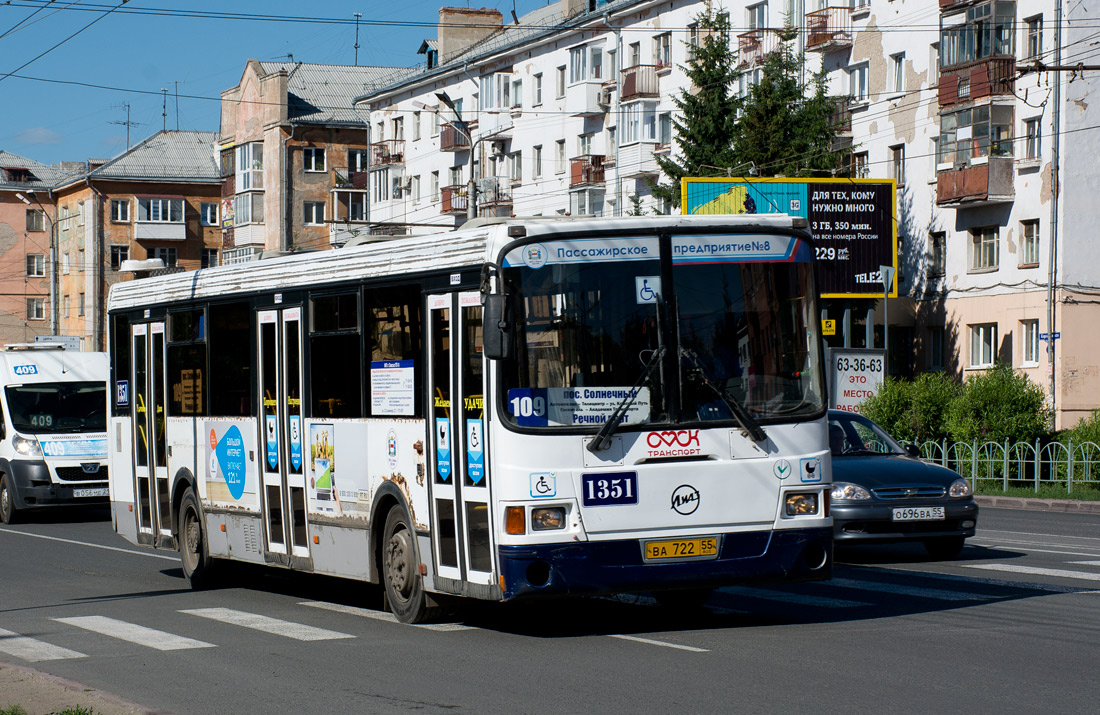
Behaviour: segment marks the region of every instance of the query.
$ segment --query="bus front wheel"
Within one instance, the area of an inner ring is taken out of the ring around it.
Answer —
[[[183,571],[193,590],[203,590],[211,587],[214,582],[214,561],[209,555],[206,540],[206,532],[198,502],[193,489],[188,488],[181,500],[179,522],[180,526],[178,539]]]
[[[423,587],[423,580],[419,570],[419,560],[416,549],[415,536],[401,507],[395,506],[389,510],[384,527],[384,539],[382,547],[382,565],[384,585],[389,609],[398,620],[405,623],[422,623],[436,616],[436,609],[429,606],[428,599]]]
[[[17,520],[17,510],[15,504],[15,498],[10,488],[8,475],[4,474],[0,474],[0,522],[7,524],[14,524]]]

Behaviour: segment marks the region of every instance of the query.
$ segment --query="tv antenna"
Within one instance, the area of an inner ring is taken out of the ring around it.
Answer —
[[[166,111],[167,99],[167,88],[161,88],[162,96],[162,131],[166,130],[166,119],[167,115]]]
[[[140,126],[142,123],[131,121],[130,116],[130,111],[131,107],[129,103],[124,103],[121,105],[115,105],[116,107],[125,109],[126,113],[126,121],[109,121],[110,124],[126,126],[127,130],[127,152],[130,148],[130,127],[135,126]]]
[[[354,49],[355,51],[355,66],[358,66],[358,50],[360,46],[359,43],[359,21],[362,16],[362,13],[358,12],[353,13],[356,20],[356,29]]]
[[[185,81],[179,80],[174,80],[175,90],[175,99],[176,121],[176,130],[179,131],[179,98],[178,87],[180,83],[185,83]]]

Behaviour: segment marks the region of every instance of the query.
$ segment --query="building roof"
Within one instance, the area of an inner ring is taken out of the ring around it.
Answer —
[[[288,119],[296,123],[364,125],[367,120],[353,108],[354,99],[362,94],[398,81],[416,69],[394,67],[330,65],[298,62],[259,62],[261,70],[265,75],[285,70],[288,75]]]
[[[166,130],[157,133],[88,173],[91,179],[221,182],[220,171],[215,159],[215,145],[218,140],[217,132]]]
[[[49,166],[0,149],[0,190],[50,190],[71,174],[58,166]],[[17,180],[21,176],[27,180]]]

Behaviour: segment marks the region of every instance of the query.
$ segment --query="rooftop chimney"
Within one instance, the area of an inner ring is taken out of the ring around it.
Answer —
[[[439,59],[441,64],[498,31],[502,28],[503,16],[499,10],[487,8],[476,9],[449,7],[444,7],[439,9],[439,25],[437,31],[439,50]]]

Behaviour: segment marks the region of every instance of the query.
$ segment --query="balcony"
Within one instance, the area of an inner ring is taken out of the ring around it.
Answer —
[[[571,171],[570,188],[595,185],[602,185],[605,180],[604,163],[605,155],[583,155],[570,160]]]
[[[653,65],[638,65],[621,70],[621,102],[642,98],[654,98],[659,97],[658,72],[665,66]]]
[[[570,85],[566,89],[565,105],[568,109],[568,113],[572,116],[597,116],[605,114],[608,110],[608,104],[605,100],[604,88],[601,81],[585,81]]]
[[[453,185],[441,188],[441,213],[448,215],[466,215],[468,210],[467,185]]]
[[[440,137],[440,151],[445,152],[452,152],[465,151],[470,148],[470,137],[469,139],[470,126],[468,122],[455,122],[446,124],[441,128]]]
[[[371,166],[375,167],[398,164],[404,164],[404,158],[405,140],[392,139],[377,142],[370,144],[371,154]]]
[[[636,178],[646,176],[653,176],[661,171],[655,156],[665,145],[654,142],[636,142],[634,143],[620,146],[617,168],[621,177],[626,178]],[[605,168],[609,162],[605,161]]]
[[[806,50],[813,52],[825,52],[835,49],[851,47],[853,42],[851,14],[852,10],[848,7],[826,7],[826,8],[806,14],[806,25],[807,31]]]
[[[512,180],[506,176],[480,178],[477,182],[477,202],[480,207],[511,205],[513,201],[511,189]]]
[[[964,168],[942,171],[937,175],[937,205],[941,207],[970,207],[1012,202],[1014,198],[1014,159],[1009,156],[991,156],[986,163],[972,165]]]
[[[181,241],[186,239],[186,224],[182,220],[177,222],[169,222],[155,221],[147,222],[137,221],[134,225],[134,238],[138,240],[176,240]]]
[[[343,168],[334,168],[332,180],[334,187],[345,189],[352,189],[367,190],[369,187],[369,173],[364,171],[349,171]]]
[[[753,66],[763,61],[766,56],[780,47],[781,41],[777,30],[762,28],[738,35],[738,61],[740,67],[746,67]]]
[[[943,107],[997,95],[1010,95],[1014,93],[1014,84],[1016,61],[1013,56],[997,56],[974,61],[942,69],[940,73],[938,93],[939,106]]]

